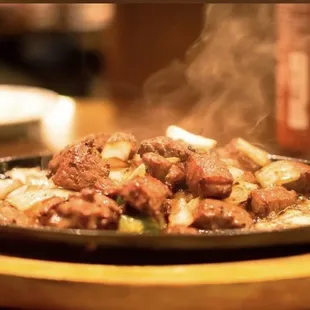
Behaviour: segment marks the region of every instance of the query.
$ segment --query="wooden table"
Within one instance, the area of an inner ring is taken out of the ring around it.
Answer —
[[[151,310],[205,309],[226,310],[238,310],[242,309],[265,310],[305,310],[310,308],[310,255],[302,255],[293,257],[264,260],[228,263],[220,263],[196,265],[154,267],[150,266],[136,267],[91,265],[59,263],[0,256],[0,307],[13,307],[21,309],[27,309],[46,310],[50,309],[65,310],[85,310],[110,309],[127,310],[131,309],[142,310],[147,308]]]

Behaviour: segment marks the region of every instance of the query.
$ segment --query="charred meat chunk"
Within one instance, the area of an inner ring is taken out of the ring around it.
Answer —
[[[285,189],[285,188],[281,186],[269,188],[263,189],[257,189],[252,191],[251,196],[251,212],[256,216],[260,217],[264,217],[268,216],[272,212],[277,213],[294,204],[297,200],[297,195],[295,191],[289,191]]]
[[[206,199],[201,201],[197,207],[194,212],[194,221],[192,226],[199,229],[209,230],[226,229],[237,229],[247,228],[252,225],[252,219],[249,213],[243,209],[237,206],[222,201],[210,199]]]
[[[299,193],[306,194],[310,194],[310,166],[299,162],[291,162],[292,166],[293,164],[294,169],[298,170],[300,174],[300,178],[298,180],[288,183],[284,184],[285,187],[290,190],[294,190]]]
[[[4,201],[0,201],[0,225],[7,226],[5,225],[10,225],[14,224],[15,225],[27,227],[32,226],[34,225],[33,221],[23,212],[10,205],[8,202]]]
[[[108,177],[109,173],[109,165],[102,159],[98,145],[99,136],[90,136],[92,137],[82,139],[81,141],[66,148],[58,154],[53,157],[48,166],[49,172],[49,176],[56,185],[67,189],[79,191],[84,188],[93,187],[98,182]]]
[[[171,194],[167,186],[158,180],[150,176],[143,177],[137,176],[124,185],[120,191],[120,195],[131,207],[144,214],[152,216],[157,219],[163,216],[162,209],[162,205],[167,197],[169,197]]]
[[[149,174],[155,178],[160,179],[158,180],[164,181],[166,176],[168,173],[172,165],[169,161],[160,155],[159,155],[155,153],[146,153],[142,155],[142,161],[145,165]]]
[[[117,196],[120,189],[119,185],[118,185],[113,181],[109,178],[105,178],[98,180],[92,188],[111,198],[115,198]]]
[[[190,156],[187,162],[186,173],[186,182],[188,186],[192,193],[196,196],[200,196],[204,198],[228,198],[232,191],[233,177],[229,171],[226,164],[220,160],[215,156],[200,154],[194,154]]]
[[[179,163],[171,166],[168,173],[165,178],[165,182],[172,191],[174,191],[180,188],[184,188],[186,181],[185,183],[186,177],[185,168],[183,163]]]
[[[66,201],[58,203],[50,204],[48,208],[44,209],[40,214],[38,219],[41,225],[62,228],[91,229],[104,229],[106,230],[117,229],[120,216],[122,211],[115,201],[91,189],[86,189],[79,194],[73,195]]]
[[[181,141],[176,141],[168,137],[163,136],[160,136],[142,141],[138,152],[141,156],[146,153],[155,153],[167,158],[171,157],[175,157],[180,158],[181,161],[185,161],[192,152],[189,147],[185,142]]]
[[[142,155],[142,160],[146,167],[149,174],[154,177],[165,183],[171,190],[175,190],[181,187],[184,187],[185,181],[185,171],[184,164],[180,163],[174,164],[172,163],[162,156],[155,153],[147,153]]]

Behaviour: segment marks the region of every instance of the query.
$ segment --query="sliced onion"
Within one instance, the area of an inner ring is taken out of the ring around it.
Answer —
[[[36,204],[43,201],[53,197],[59,197],[67,199],[70,195],[74,193],[74,192],[62,189],[44,189],[32,187],[23,186],[23,187],[16,190],[12,192],[7,196],[6,201],[19,210],[24,211],[29,209]]]
[[[236,182],[243,176],[244,172],[243,170],[237,168],[232,166],[228,166],[229,171],[233,177],[234,181],[235,182]]]
[[[107,159],[114,158],[118,159],[124,162],[126,162],[129,158],[132,148],[132,142],[124,140],[120,140],[120,141],[107,142],[104,147],[101,154],[103,159]]]
[[[51,179],[48,179],[46,175],[48,173],[44,170],[39,169],[41,168],[13,168],[13,169],[7,172],[6,171],[6,175],[10,177],[11,179],[20,181],[24,184],[47,187],[51,188],[55,187],[55,186]]]
[[[235,147],[242,153],[248,157],[259,166],[263,167],[267,165],[271,162],[269,158],[269,154],[263,150],[257,147],[256,147],[243,139],[239,138],[237,138],[234,142]]]
[[[128,175],[127,180],[130,180],[137,176],[139,176],[144,177],[146,174],[146,166],[143,164],[141,164]]]
[[[177,140],[181,140],[197,149],[205,151],[208,151],[215,147],[217,143],[217,141],[198,135],[196,135],[185,130],[177,126],[169,126],[166,131],[166,136],[171,138],[172,139]]]
[[[176,157],[170,157],[166,158],[166,160],[173,164],[176,164],[180,162],[180,158]]]
[[[188,202],[188,206],[190,210],[192,213],[196,210],[198,206],[201,201],[201,198],[197,197],[197,198],[192,199]]]
[[[110,165],[110,168],[124,168],[128,167],[128,163],[117,158],[108,158],[107,160],[106,158],[106,162]]]
[[[256,184],[251,183],[242,181],[239,181],[238,183],[233,186],[231,195],[227,198],[226,197],[225,201],[232,204],[239,205],[244,202],[246,202],[249,198],[252,191],[253,190],[258,188],[258,185]]]
[[[191,211],[187,203],[185,198],[181,198],[179,199],[173,199],[171,203],[171,212],[169,216],[169,221],[170,225],[174,226],[177,225],[188,226],[192,224],[194,219]]]
[[[128,169],[126,168],[119,168],[121,169],[116,169],[110,170],[109,177],[112,180],[118,183],[122,183],[127,179],[128,173]]]
[[[299,179],[301,175],[299,169],[295,167],[293,162],[288,161],[276,161],[264,167],[255,173],[256,178],[260,185],[264,188],[272,186],[283,185],[295,181]]]
[[[16,189],[22,186],[23,185],[21,181],[17,180],[7,179],[3,179],[5,180],[0,180],[0,199],[2,199],[6,198],[6,196]]]

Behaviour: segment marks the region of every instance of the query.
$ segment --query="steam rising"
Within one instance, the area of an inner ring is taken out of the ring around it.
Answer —
[[[271,124],[274,102],[274,6],[270,4],[208,4],[205,11],[205,25],[199,38],[188,51],[183,62],[177,60],[167,67],[154,74],[144,83],[143,116],[139,119],[145,121],[143,135],[163,134],[168,125],[174,124],[193,132],[225,143],[234,137],[239,136],[254,142],[272,143],[274,134]]]

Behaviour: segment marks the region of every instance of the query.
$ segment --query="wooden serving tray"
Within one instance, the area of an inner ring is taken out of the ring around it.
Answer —
[[[247,309],[256,310],[279,309],[283,310],[290,309],[310,309],[310,254],[291,257],[228,263],[220,263],[196,265],[159,266],[145,266],[133,267],[123,266],[78,264],[43,261],[4,256],[0,256],[0,307],[12,307],[22,309],[35,309],[39,310],[52,309],[86,310],[91,309],[133,309],[137,310],[144,309],[152,310],[165,309],[215,309],[224,310]]]

